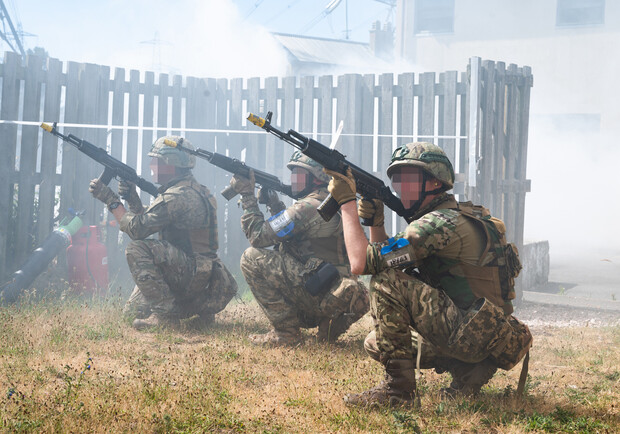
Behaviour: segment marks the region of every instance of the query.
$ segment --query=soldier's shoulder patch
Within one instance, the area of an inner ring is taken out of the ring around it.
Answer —
[[[281,238],[285,236],[290,233],[294,228],[295,224],[286,209],[280,212],[270,217],[267,221],[277,236]]]
[[[409,241],[405,238],[394,239],[396,238],[389,238],[387,244],[381,248],[381,255],[385,261],[387,267],[392,268],[401,268],[413,264],[415,260],[415,255],[412,247]]]

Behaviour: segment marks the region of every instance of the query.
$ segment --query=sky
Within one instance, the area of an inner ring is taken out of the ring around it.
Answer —
[[[348,22],[350,40],[367,42],[372,23],[377,20],[384,22],[393,15],[389,6],[374,0],[341,0],[331,14],[323,14],[330,0],[189,0],[65,0],[57,2],[38,0],[5,0],[9,12],[21,24],[26,48],[44,47],[52,57],[65,61],[87,62],[131,69],[162,71],[202,77],[224,77],[285,75],[285,52],[269,37],[268,32],[292,33],[338,39],[345,37]]]

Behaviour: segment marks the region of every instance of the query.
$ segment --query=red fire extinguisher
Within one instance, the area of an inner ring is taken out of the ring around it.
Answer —
[[[104,244],[100,242],[99,230],[97,226],[83,226],[72,238],[72,244],[68,247],[66,252],[69,278],[69,282],[71,286],[75,291],[85,293],[95,293],[102,294],[108,291],[108,265],[107,250]]]

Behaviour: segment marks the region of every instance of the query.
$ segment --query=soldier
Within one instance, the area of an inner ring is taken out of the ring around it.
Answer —
[[[371,312],[376,326],[365,341],[366,352],[385,366],[385,380],[371,390],[345,396],[345,403],[362,406],[383,405],[412,405],[415,395],[415,359],[421,368],[434,368],[439,372],[450,371],[453,380],[446,394],[475,394],[494,374],[498,367],[509,370],[525,355],[531,344],[531,335],[527,327],[511,316],[514,293],[514,280],[521,267],[515,247],[505,241],[505,228],[502,221],[491,217],[485,208],[468,203],[457,203],[453,195],[447,193],[454,185],[454,172],[451,163],[441,148],[429,143],[411,143],[394,150],[387,173],[406,210],[406,218],[410,223],[405,230],[389,240],[383,225],[383,203],[378,200],[361,200],[356,208],[355,182],[349,170],[347,175],[329,171],[332,178],[328,189],[341,206],[346,246],[353,273],[371,274]],[[359,217],[372,220],[369,243],[359,222]]]
[[[297,201],[287,209],[274,192],[259,192],[260,203],[267,205],[271,215],[266,221],[258,206],[254,180],[236,176],[231,181],[231,185],[241,196],[241,202],[244,213],[241,220],[241,225],[251,245],[243,254],[241,260],[241,269],[256,299],[274,328],[266,334],[250,336],[250,340],[255,344],[289,345],[298,343],[301,339],[300,328],[312,328],[318,326],[317,340],[333,342],[369,310],[367,290],[350,272],[345,250],[340,216],[335,216],[328,223],[322,219],[316,209],[328,194],[326,187],[329,180],[317,163],[300,153],[294,152],[287,166],[291,171],[291,185]]]
[[[132,240],[126,248],[126,258],[136,286],[125,307],[126,312],[135,311],[138,317],[133,323],[134,328],[141,329],[166,323],[173,324],[182,318],[199,316],[199,323],[206,324],[214,320],[214,314],[222,310],[236,293],[237,289],[236,281],[217,256],[218,242],[216,208],[216,201],[207,188],[196,181],[191,171],[195,164],[195,157],[178,149],[165,145],[164,138],[180,143],[187,148],[194,149],[188,141],[176,136],[158,138],[148,155],[152,157],[150,166],[155,182],[160,185],[159,194],[150,207],[144,208],[134,185],[121,181],[119,191],[129,206],[129,213],[120,201],[119,196],[107,186],[97,180],[91,181],[89,190],[95,198],[105,203],[120,225],[120,230],[126,233]],[[146,238],[155,233],[159,233],[159,240]]]

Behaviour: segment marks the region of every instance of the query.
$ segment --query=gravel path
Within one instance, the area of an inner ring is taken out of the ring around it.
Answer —
[[[582,308],[558,305],[536,303],[524,301],[515,309],[514,315],[531,327],[542,326],[573,327],[587,327],[620,326],[620,314],[616,311]]]

